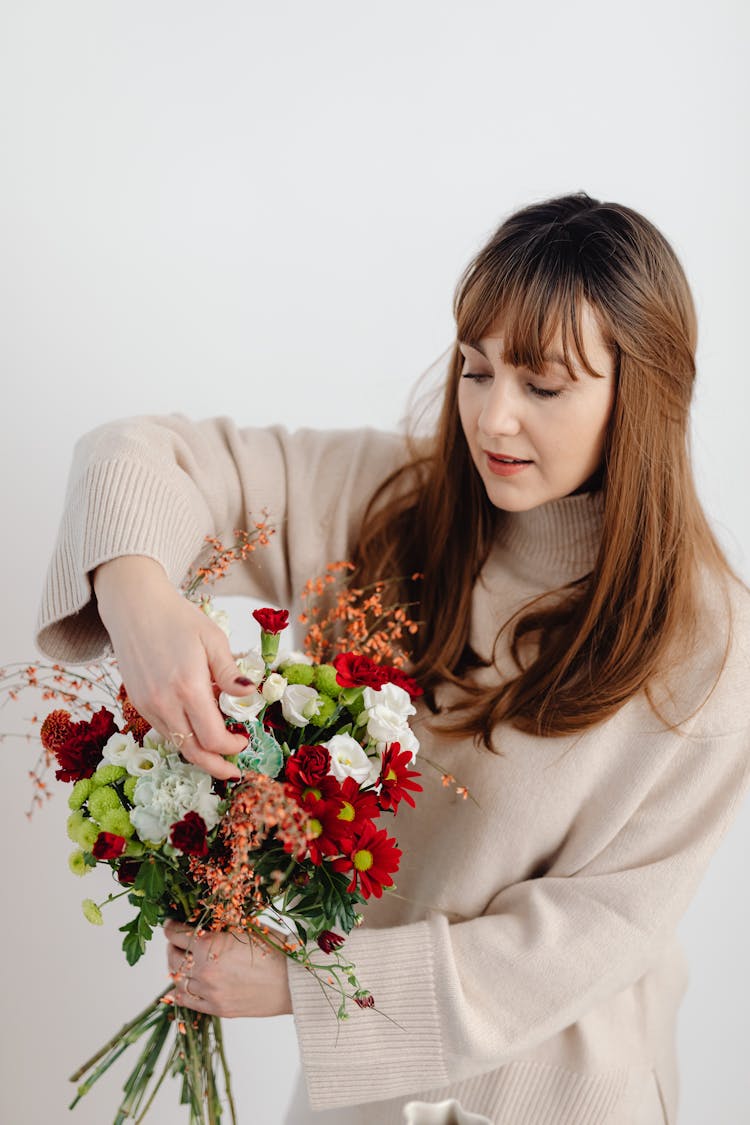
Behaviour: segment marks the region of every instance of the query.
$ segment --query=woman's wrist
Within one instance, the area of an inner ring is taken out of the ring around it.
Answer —
[[[95,568],[91,575],[92,584],[99,608],[105,612],[108,605],[113,599],[122,600],[132,590],[134,594],[142,593],[145,584],[166,584],[172,588],[166,571],[158,561],[150,557],[138,555],[127,555],[118,557],[101,564]]]

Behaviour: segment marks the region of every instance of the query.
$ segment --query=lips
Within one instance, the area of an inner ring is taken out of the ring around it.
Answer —
[[[502,454],[495,454],[485,450],[487,457],[492,461],[504,464],[527,464],[532,463],[527,459],[523,459]]]
[[[528,460],[510,457],[503,454],[494,454],[485,452],[487,469],[493,475],[499,477],[508,477],[515,476],[522,473],[532,462]]]

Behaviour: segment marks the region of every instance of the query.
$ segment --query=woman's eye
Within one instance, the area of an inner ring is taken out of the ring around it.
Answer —
[[[492,378],[492,375],[485,373],[480,373],[468,371],[462,372],[462,377],[473,381],[480,382]]]
[[[530,383],[526,385],[532,393],[538,397],[543,398],[554,398],[559,396],[563,392],[560,390],[552,390],[540,387]]]

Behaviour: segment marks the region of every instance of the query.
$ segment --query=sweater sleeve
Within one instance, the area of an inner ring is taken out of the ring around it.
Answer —
[[[404,459],[404,438],[370,429],[329,431],[301,430],[291,434],[281,427],[239,429],[228,417],[194,422],[179,414],[162,416],[140,416],[105,424],[84,435],[75,447],[61,524],[46,578],[35,631],[41,652],[59,661],[82,662],[100,659],[110,646],[98,613],[89,575],[99,564],[121,555],[143,555],[159,560],[174,584],[179,584],[206,547],[207,534],[231,543],[235,528],[246,528],[267,509],[269,522],[276,530],[269,546],[256,551],[244,566],[235,565],[216,589],[217,593],[254,596],[288,608],[307,580],[321,572],[328,562],[349,557],[367,503],[377,486]]]
[[[630,817],[580,868],[568,871],[564,862],[554,863],[548,874],[504,887],[476,919],[450,923],[444,914],[431,910],[424,921],[379,929],[352,931],[345,948],[363,985],[371,988],[379,1011],[355,1009],[348,1020],[338,1026],[319,984],[300,965],[288,965],[294,1014],[311,1104],[314,1109],[401,1096],[462,1081],[504,1065],[581,1019],[588,1011],[637,981],[669,940],[738,807],[750,781],[750,732],[746,716],[741,728],[718,736],[674,737],[669,760]],[[637,755],[636,739],[628,749]],[[607,823],[602,813],[601,835]]]

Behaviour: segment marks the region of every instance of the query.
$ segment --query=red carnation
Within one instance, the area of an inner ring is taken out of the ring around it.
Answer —
[[[382,683],[392,683],[400,687],[408,693],[411,698],[415,698],[423,694],[423,690],[418,684],[416,680],[399,669],[393,667],[379,666],[379,672],[382,678]]]
[[[345,941],[345,937],[328,930],[324,930],[317,938],[317,943],[320,948],[325,954],[329,954],[340,947]]]
[[[401,751],[399,742],[394,742],[383,753],[380,776],[381,787],[378,800],[382,809],[395,811],[401,799],[405,799],[410,806],[415,807],[414,800],[408,791],[421,792],[423,787],[410,779],[422,776],[416,771],[412,771],[408,767],[413,759],[408,751]]]
[[[382,897],[383,887],[393,885],[392,874],[398,869],[402,852],[396,845],[395,839],[388,836],[385,829],[378,830],[372,822],[368,822],[360,833],[354,837],[350,847],[346,848],[346,857],[332,861],[331,866],[339,872],[352,868],[352,877],[347,889],[349,893],[355,891],[359,881],[359,891],[367,899],[372,895],[378,898]]]
[[[65,782],[91,777],[102,759],[102,750],[109,738],[118,731],[113,714],[103,707],[89,721],[85,720],[70,724],[68,735],[65,740],[52,749],[60,765],[55,774],[57,779]]]
[[[207,835],[207,826],[202,817],[194,811],[189,811],[182,820],[173,824],[170,833],[170,839],[173,846],[185,854],[190,856],[203,857],[208,854]]]
[[[303,745],[287,760],[285,768],[287,781],[297,785],[308,787],[315,787],[330,771],[330,754],[327,748],[321,745]]]
[[[102,860],[112,860],[117,858],[123,854],[127,845],[127,841],[124,837],[104,831],[101,831],[93,845],[92,852],[95,859]]]
[[[130,859],[125,859],[116,870],[116,879],[123,885],[132,885],[135,881],[137,875],[141,865],[140,860]]]
[[[336,677],[338,684],[345,688],[352,688],[362,686],[378,689],[382,684],[379,666],[372,661],[369,657],[350,652],[345,652],[334,657],[333,663],[337,673]]]
[[[423,694],[423,689],[417,684],[416,680],[400,670],[391,666],[377,664],[366,656],[348,652],[337,655],[333,661],[337,674],[337,683],[346,688],[362,686],[378,690],[386,683],[393,683],[402,688],[413,698]]]
[[[270,608],[263,608],[253,611],[252,616],[257,621],[264,632],[274,635],[279,633],[287,627],[289,622],[289,610],[278,610]]]

